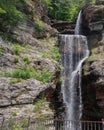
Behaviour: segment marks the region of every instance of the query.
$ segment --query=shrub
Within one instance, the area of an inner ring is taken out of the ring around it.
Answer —
[[[13,117],[12,117],[9,119],[9,124],[5,122],[5,125],[3,127],[5,130],[8,130],[9,127],[10,130],[24,130],[24,127],[26,129],[28,127],[28,119],[22,119],[21,122],[20,121],[14,121]],[[12,116],[14,116],[13,114],[17,114],[15,112],[12,113],[11,112]],[[8,125],[10,126],[8,127]],[[15,115],[16,116],[16,115]]]
[[[20,57],[16,56],[14,58],[14,63],[18,63],[19,62],[19,58]]]
[[[17,116],[17,115],[16,111],[12,111],[11,114],[13,116]]]
[[[37,113],[40,113],[45,107],[46,109],[46,107],[48,104],[48,102],[47,102],[45,97],[42,97],[40,100],[39,98],[35,104],[34,110],[33,111]]]
[[[32,61],[31,60],[29,57],[25,56],[24,58],[23,56],[23,61],[27,64],[28,64]]]
[[[12,74],[10,75],[15,78],[29,79],[30,77],[30,70],[27,68],[19,68],[15,70],[14,70]]]
[[[49,58],[54,60],[52,61],[56,61],[59,62],[60,61],[60,57],[59,48],[58,47],[54,47],[48,52],[44,52],[42,56],[44,58]]]
[[[1,46],[0,49],[0,56],[3,54],[4,50]]]
[[[5,72],[4,75],[8,77],[10,77],[22,79],[28,79],[33,78],[43,82],[44,83],[49,82],[51,79],[51,75],[52,75],[49,71],[45,69],[41,70],[35,70],[32,66],[29,66],[20,68],[15,69],[13,72]]]
[[[21,123],[21,127],[25,128],[26,127],[28,126],[28,119],[23,119]]]
[[[12,48],[14,52],[15,55],[19,55],[22,51],[22,49],[20,45],[18,44],[12,44]]]
[[[34,17],[35,27],[36,31],[39,33],[41,33],[43,31],[44,27],[44,22],[39,19]]]
[[[43,83],[50,82],[52,74],[48,71],[50,70],[43,69],[42,71],[38,70],[39,71],[35,71],[34,78],[36,78],[38,80],[42,81]]]

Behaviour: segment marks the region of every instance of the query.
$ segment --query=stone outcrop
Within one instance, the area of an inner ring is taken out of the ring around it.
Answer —
[[[0,102],[0,107],[4,107],[8,106],[24,104],[32,104],[41,91],[45,90],[48,86],[49,85],[45,85],[39,82],[39,81],[29,79],[31,80],[29,80],[23,81],[19,83],[14,84],[14,85],[9,83],[10,79],[6,78],[1,78],[0,81],[0,93],[1,97]]]
[[[83,32],[85,35],[91,35],[93,33],[98,33],[102,32],[104,25],[104,20],[103,22],[104,16],[104,5],[93,5],[95,6],[89,5],[87,5],[83,8],[82,13],[82,19],[83,17],[82,22],[83,20],[82,24]]]
[[[104,118],[104,81],[104,5],[98,5],[90,6],[92,5],[87,5],[87,6],[83,8],[82,14],[83,20],[82,24],[83,30],[83,34],[88,36],[88,40],[90,52],[90,55],[88,59],[86,61],[83,66],[83,77],[82,81],[83,97],[84,106],[83,113],[83,119],[94,120],[100,120],[103,118]]]
[[[35,118],[36,118],[36,113],[34,112],[33,111],[35,107],[35,105],[33,105],[33,104],[37,97],[40,93],[45,91],[45,90],[49,91],[49,90],[52,86],[52,84],[44,84],[34,79],[23,80],[22,82],[14,84],[10,84],[10,78],[7,78],[3,77],[5,78],[0,78],[0,98],[1,96],[0,101],[0,115],[4,115],[2,116],[7,118],[10,117],[13,112],[15,112],[16,116],[25,116],[23,115],[32,116]],[[28,113],[25,113],[25,111],[28,111]],[[21,112],[20,110],[21,107]]]
[[[44,23],[42,30],[43,31],[37,32],[37,31],[34,26],[38,26],[36,25],[31,21],[30,20],[28,24],[27,22],[25,23],[19,24],[18,26],[11,30],[12,38],[10,34],[10,38],[14,39],[15,40],[16,40],[21,43],[28,44],[35,46],[39,46],[39,44],[38,44],[39,42],[37,42],[36,38],[43,38],[53,36],[55,36],[58,32],[57,30],[53,28],[49,25],[46,23]]]

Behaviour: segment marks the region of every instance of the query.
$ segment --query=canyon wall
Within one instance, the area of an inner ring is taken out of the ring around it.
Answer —
[[[82,21],[82,30],[83,34],[87,36],[89,45],[90,52],[90,56],[89,57],[86,61],[83,66],[83,76],[82,80],[83,102],[84,103],[83,110],[83,119],[92,120],[102,120],[100,119],[104,118],[104,6],[101,2],[99,5],[88,5],[83,8],[82,15],[83,20]]]
[[[7,121],[7,119],[14,118],[29,118],[33,121],[37,118],[50,118],[54,117],[54,112],[50,106],[50,101],[56,88],[56,83],[57,85],[59,75],[57,74],[59,70],[59,62],[58,64],[59,56],[57,39],[58,38],[54,37],[58,31],[50,26],[50,21],[47,15],[47,5],[43,2],[37,0],[33,1],[31,0],[27,0],[25,4],[24,1],[19,1],[20,3],[19,7],[17,7],[18,11],[24,14],[26,18],[22,22],[18,22],[18,24],[14,26],[9,25],[6,19],[0,18],[0,127],[4,117]],[[42,106],[43,103],[43,108]]]

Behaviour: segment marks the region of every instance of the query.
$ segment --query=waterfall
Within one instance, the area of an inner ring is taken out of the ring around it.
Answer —
[[[82,115],[82,101],[81,84],[81,72],[82,68],[81,67],[84,60],[88,57],[89,53],[88,47],[87,40],[85,36],[79,35],[77,34],[80,32],[79,28],[81,27],[76,27],[76,34],[78,35],[60,35],[60,47],[61,59],[61,63],[64,69],[63,68],[62,75],[62,83],[61,88],[63,96],[63,100],[66,108],[65,119],[66,120],[71,120],[75,121],[76,120],[80,120]],[[76,130],[77,127],[79,129],[77,130],[81,130],[81,127],[79,123],[75,125],[76,124],[69,123],[65,128],[65,130]],[[81,11],[80,13],[77,22],[76,26],[79,26],[81,22],[80,20],[81,16]]]
[[[81,26],[82,18],[81,16],[82,14],[80,10],[77,20],[75,30],[75,35],[79,35],[81,30]]]

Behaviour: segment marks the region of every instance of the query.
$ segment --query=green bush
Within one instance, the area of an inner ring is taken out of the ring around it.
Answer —
[[[28,64],[32,61],[31,60],[29,57],[25,56],[24,58],[23,56],[23,61],[27,64]]]
[[[35,27],[36,31],[39,33],[41,33],[43,31],[44,27],[44,22],[39,19],[34,17]]]
[[[19,62],[19,58],[20,57],[16,56],[14,58],[14,63],[18,63]]]
[[[12,44],[12,49],[15,55],[20,55],[20,54],[22,51],[22,47],[18,44]]]
[[[44,107],[45,109],[48,104],[48,102],[47,102],[45,97],[40,98],[42,99],[38,99],[38,100],[35,104],[35,106],[33,112],[40,113],[41,111],[42,109],[43,111]]]
[[[4,50],[1,46],[0,49],[0,56],[3,54]]]
[[[13,116],[17,116],[17,115],[16,111],[12,111],[11,114]]]
[[[49,82],[51,79],[51,75],[52,75],[49,71],[45,69],[41,70],[36,70],[31,66],[26,66],[28,67],[18,68],[16,69],[12,72],[5,72],[4,75],[8,77],[10,77],[22,79],[28,79],[33,78],[43,82],[44,83]]]
[[[30,70],[26,68],[20,68],[22,69],[18,69],[14,70],[11,76],[15,78],[16,78],[29,79],[30,77]]]
[[[25,128],[26,126],[27,128],[29,121],[28,123],[28,119],[23,119],[21,123],[21,127]]]
[[[28,126],[28,119],[22,119],[20,123],[20,121],[14,121],[13,117],[12,116],[9,120],[9,129],[12,130],[23,130],[27,128]],[[8,130],[8,123],[5,122],[4,126],[2,127],[6,130]],[[14,111],[13,113],[10,113],[14,116],[15,115],[16,117],[15,113],[16,114]]]
[[[44,52],[42,56],[42,58],[49,58],[54,60],[52,61],[56,61],[59,62],[60,61],[60,57],[59,48],[58,47],[54,47],[48,52]]]

